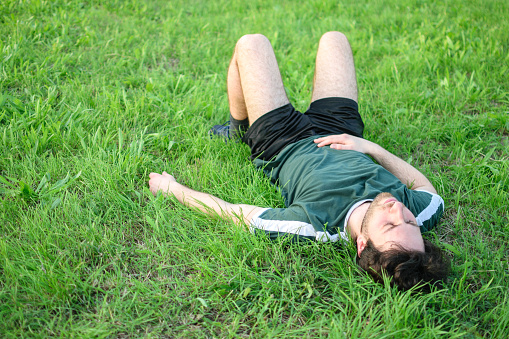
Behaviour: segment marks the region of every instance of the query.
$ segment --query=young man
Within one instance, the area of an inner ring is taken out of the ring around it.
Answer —
[[[287,208],[266,208],[243,204],[231,204],[211,195],[195,191],[180,184],[168,173],[151,173],[149,185],[153,195],[160,191],[174,195],[180,202],[209,214],[218,214],[239,223],[247,223],[252,230],[261,230],[271,237],[286,235],[298,239],[309,239],[320,241],[352,240],[357,244],[358,264],[379,282],[384,273],[392,277],[391,282],[404,291],[419,283],[439,281],[447,275],[448,261],[441,255],[440,250],[422,237],[421,233],[429,230],[436,225],[443,211],[443,201],[427,178],[415,168],[378,145],[362,138],[364,125],[358,112],[356,76],[351,48],[346,37],[340,32],[328,32],[322,36],[318,48],[311,105],[304,115],[294,110],[286,95],[276,59],[269,41],[263,35],[246,35],[237,42],[228,72],[228,93],[230,113],[230,126],[214,126],[211,132],[230,138],[239,138],[243,131],[242,141],[249,145],[255,166],[263,170],[275,184],[279,185]],[[376,165],[369,156],[376,160]]]

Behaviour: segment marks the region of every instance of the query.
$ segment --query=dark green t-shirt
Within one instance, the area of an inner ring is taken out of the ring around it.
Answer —
[[[343,237],[346,241],[347,237],[344,232],[347,219],[352,211],[363,202],[373,200],[379,193],[388,192],[405,205],[415,216],[422,232],[428,231],[436,225],[443,211],[443,200],[438,195],[423,191],[411,190],[392,174],[363,153],[347,150],[336,150],[329,147],[317,147],[313,141],[317,135],[287,146],[272,161],[254,160],[255,166],[263,170],[273,183],[279,186],[284,199],[286,208],[265,209],[252,218],[251,225],[253,230],[262,230],[271,237],[291,234],[304,238],[322,241],[336,241]]]

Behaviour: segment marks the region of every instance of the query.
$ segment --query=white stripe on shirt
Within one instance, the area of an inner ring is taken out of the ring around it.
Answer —
[[[437,212],[440,207],[444,208],[444,202],[442,198],[438,195],[432,193],[425,190],[417,190],[415,191],[420,191],[428,193],[432,195],[432,198],[430,202],[426,208],[417,216],[416,217],[417,225],[422,226],[424,222],[430,219]]]
[[[269,232],[278,232],[291,234],[308,237],[314,237],[317,241],[326,242],[328,241],[335,242],[340,239],[348,239],[347,235],[343,232],[332,235],[328,232],[316,231],[312,225],[308,223],[299,221],[277,220],[268,220],[258,217],[269,208],[260,211],[251,218],[250,231],[254,233],[255,228]]]

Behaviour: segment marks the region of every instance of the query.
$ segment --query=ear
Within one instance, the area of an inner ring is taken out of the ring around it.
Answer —
[[[356,240],[357,250],[358,256],[359,258],[361,254],[367,245],[368,239],[362,234],[358,236]]]

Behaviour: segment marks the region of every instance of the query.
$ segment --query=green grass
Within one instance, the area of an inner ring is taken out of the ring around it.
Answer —
[[[41,1],[3,0],[0,7],[0,176],[0,259],[0,337],[313,337],[390,338],[481,337],[504,338],[509,336],[509,158],[509,3],[502,1],[427,1],[413,0],[365,1],[197,1]],[[235,41],[243,34],[261,32],[273,42],[290,99],[302,111],[309,103],[315,53],[320,35],[329,30],[343,31],[352,43],[358,75],[361,113],[366,123],[366,136],[419,168],[430,178],[446,201],[446,214],[431,237],[445,246],[453,262],[452,274],[444,289],[425,295],[405,293],[374,283],[355,266],[355,250],[327,244],[294,245],[256,237],[229,222],[207,218],[183,207],[171,199],[153,198],[147,188],[148,172],[166,170],[187,186],[217,195],[230,202],[282,207],[282,198],[249,162],[247,146],[208,139],[208,127],[227,120],[226,71]]]

